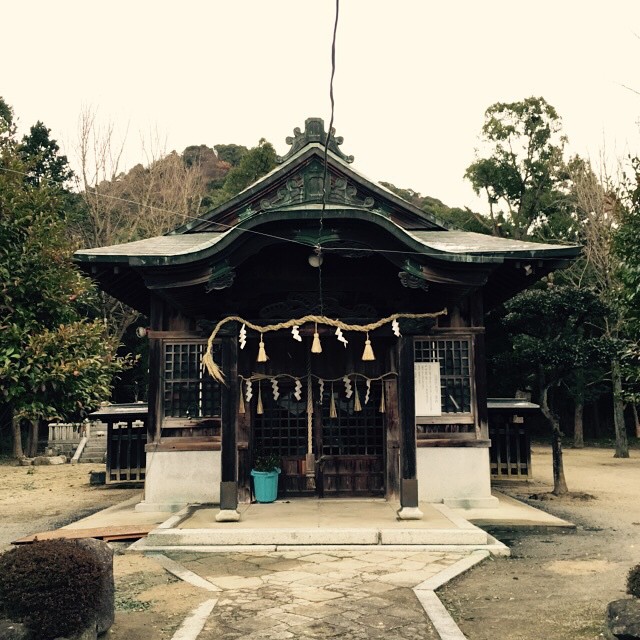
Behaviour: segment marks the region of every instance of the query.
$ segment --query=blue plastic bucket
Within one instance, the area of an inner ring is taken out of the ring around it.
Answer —
[[[278,483],[278,476],[280,473],[280,468],[273,471],[264,472],[253,470],[250,472],[254,480],[254,495],[258,503],[270,503],[275,501],[277,497]]]

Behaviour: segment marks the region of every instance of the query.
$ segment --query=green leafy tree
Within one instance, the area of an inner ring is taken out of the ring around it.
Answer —
[[[63,198],[60,190],[45,181],[34,183],[22,157],[20,148],[5,117],[0,123],[0,395],[12,414],[13,453],[17,458],[23,455],[21,428],[27,427],[29,435],[28,454],[33,455],[37,444],[37,429],[40,421],[85,412],[109,396],[112,376],[128,364],[126,360],[112,357],[113,346],[107,338],[101,322],[87,322],[82,315],[83,303],[90,294],[90,282],[80,274],[71,261],[72,249],[62,219]]]
[[[555,109],[540,97],[531,97],[519,102],[494,104],[487,109],[482,130],[483,141],[488,150],[488,156],[479,158],[466,169],[465,176],[471,183],[476,193],[485,195],[489,206],[489,218],[493,233],[520,239],[533,234],[543,237],[555,236],[555,226],[558,216],[565,217],[568,213],[566,206],[566,173],[563,158],[564,147],[566,139],[561,132],[561,119]]]
[[[226,177],[223,189],[223,197],[227,198],[232,197],[260,178],[273,169],[276,165],[276,153],[274,147],[266,139],[261,138],[257,146],[249,150],[241,159],[237,166],[233,167]]]
[[[621,195],[620,223],[616,231],[614,243],[615,252],[620,261],[620,277],[624,288],[622,294],[624,302],[629,312],[630,318],[634,323],[637,330],[640,325],[640,156],[631,159],[630,171],[626,178]]]
[[[489,234],[491,233],[491,228],[486,219],[478,213],[468,208],[462,209],[458,207],[449,207],[440,200],[429,196],[423,196],[419,193],[411,189],[401,189],[390,183],[386,182],[380,182],[381,185],[407,201],[422,209],[425,212],[438,218],[450,226],[467,231]]]
[[[30,130],[29,134],[24,136],[18,147],[19,154],[27,170],[28,175],[26,179],[29,183],[36,186],[46,180],[52,187],[57,186],[62,189],[73,178],[73,173],[69,167],[67,156],[60,154],[59,146],[56,141],[50,137],[50,130],[39,120]]]
[[[562,383],[569,384],[576,369],[584,371],[595,363],[605,364],[614,347],[601,328],[608,310],[593,293],[568,286],[548,289],[533,289],[523,292],[505,304],[506,312],[502,320],[512,351],[495,356],[494,366],[512,372],[521,385],[529,385],[535,388],[542,412],[551,427],[552,439],[554,483],[553,493],[559,495],[568,492],[563,466],[560,422],[553,402],[552,391]],[[502,366],[505,359],[508,366]],[[550,323],[549,318],[556,319]]]
[[[228,163],[232,167],[238,166],[242,160],[247,154],[249,150],[245,146],[234,144],[218,144],[213,146],[217,155],[220,160]]]
[[[635,435],[640,439],[640,422],[636,405],[640,404],[640,157],[633,157],[630,162],[630,169],[624,181],[620,196],[620,217],[614,233],[614,253],[619,260],[620,300],[627,319],[628,340],[620,359],[620,367],[624,385],[621,385],[621,397],[632,405],[635,424]]]

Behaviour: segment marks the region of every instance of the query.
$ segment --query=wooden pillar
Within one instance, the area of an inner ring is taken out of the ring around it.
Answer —
[[[415,384],[414,361],[414,336],[403,336],[399,339],[398,350],[398,402],[401,438],[400,461],[401,472],[400,493],[401,510],[397,513],[400,519],[420,519],[424,515],[418,508],[417,451],[415,416]]]
[[[160,338],[149,336],[149,369],[147,438],[148,444],[160,442],[162,423],[162,391],[163,363],[162,342]],[[164,306],[163,301],[152,294],[150,302],[150,330],[155,333],[163,330],[163,324]]]
[[[487,385],[486,362],[486,353],[484,327],[484,321],[483,298],[482,291],[476,291],[471,297],[471,326],[483,329],[474,335],[473,350],[473,360],[474,364],[473,375],[475,382],[475,392],[477,423],[477,437],[487,440],[489,439],[488,411],[487,406]]]
[[[221,456],[220,512],[216,515],[216,521],[220,522],[231,521],[238,521],[240,517],[237,510],[238,500],[237,467],[237,431],[238,423],[237,419],[238,397],[237,370],[237,359],[238,355],[237,340],[235,336],[223,336],[222,349],[223,367],[226,383],[223,387],[222,402]]]
[[[382,381],[382,388],[385,395],[386,455],[386,496],[387,500],[394,501],[399,499],[400,495],[400,461],[399,457],[401,436],[399,415],[398,410],[398,381],[395,379],[387,379]]]
[[[246,413],[238,415],[238,434],[237,438],[238,460],[238,501],[241,503],[251,503],[251,486],[250,482],[251,458],[251,406],[246,406]],[[240,383],[236,381],[237,389],[237,397],[236,408],[239,404],[239,395],[243,393]]]

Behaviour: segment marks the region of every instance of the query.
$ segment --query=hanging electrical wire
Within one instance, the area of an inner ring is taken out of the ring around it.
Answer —
[[[318,280],[320,311],[320,315],[324,315],[323,285],[322,278],[322,246],[321,246],[324,223],[324,216],[326,209],[328,194],[330,190],[330,179],[328,173],[328,149],[333,128],[335,104],[333,85],[336,67],[336,47],[337,31],[339,16],[339,0],[336,0],[335,16],[332,39],[331,54],[331,73],[329,87],[329,94],[331,107],[329,124],[325,141],[323,162],[324,166],[322,200],[322,207],[320,212],[317,244],[315,250],[318,256]]]

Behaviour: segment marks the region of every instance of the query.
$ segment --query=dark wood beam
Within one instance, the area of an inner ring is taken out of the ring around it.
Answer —
[[[414,515],[418,513],[418,494],[415,410],[414,336],[402,336],[398,342],[398,403],[401,435],[400,464],[401,477],[400,496],[401,510],[399,514],[402,519],[402,512],[406,509],[413,514],[407,517],[412,519],[419,518],[422,514]]]
[[[221,472],[220,505],[221,512],[228,511],[236,511],[238,503],[237,468],[237,409],[238,405],[237,364],[238,353],[237,340],[235,336],[227,336],[222,339],[223,353],[223,368],[227,385],[223,390],[222,399],[221,452]]]
[[[150,328],[153,334],[149,335],[149,373],[150,371],[148,390],[148,443],[160,441],[163,413],[163,392],[161,385],[163,363],[162,344],[161,338],[155,336],[163,329],[164,305],[161,299],[154,295],[150,299]]]

